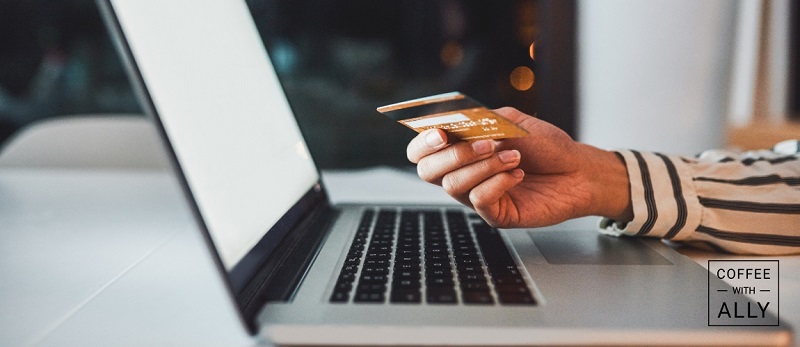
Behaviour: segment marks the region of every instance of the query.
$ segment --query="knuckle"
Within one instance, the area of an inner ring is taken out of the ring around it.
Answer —
[[[475,173],[487,178],[506,170],[506,164],[504,163],[495,155],[495,156],[485,159],[477,161],[479,162],[474,163],[472,167]]]
[[[427,146],[424,141],[422,134],[419,134],[409,142],[407,146],[406,151],[407,159],[411,162],[416,164],[426,156],[430,154]]]
[[[486,206],[487,204],[485,196],[481,191],[480,189],[474,189],[470,191],[469,195],[469,199],[472,204],[475,208],[481,208]]]
[[[454,145],[453,150],[447,151],[448,155],[448,160],[455,164],[461,164],[465,163],[468,159],[468,153],[466,153],[464,146],[460,146],[456,147]]]
[[[421,160],[417,165],[417,173],[420,178],[427,182],[432,183],[435,181],[435,178],[430,167],[431,166],[427,164],[427,161]]]
[[[419,161],[415,160],[415,156],[412,155],[412,151],[410,147],[410,145],[407,149],[406,153],[407,155],[407,159],[412,163],[416,164]]]
[[[452,196],[455,195],[459,195],[461,192],[460,183],[461,185],[461,180],[453,174],[448,174],[443,177],[442,182],[442,187],[446,193]]]
[[[419,164],[418,162],[416,167],[417,171],[417,175],[422,179],[427,181],[426,176],[427,178],[427,169],[426,171],[425,166],[421,161]]]
[[[478,169],[482,172],[492,173],[498,170],[502,165],[497,165],[499,161],[499,160],[495,155],[494,157],[486,160],[482,160],[477,163],[478,167]]]
[[[420,161],[421,157],[422,156],[418,153],[419,151],[419,147],[414,140],[407,146],[406,152],[408,160],[413,163],[416,164]]]

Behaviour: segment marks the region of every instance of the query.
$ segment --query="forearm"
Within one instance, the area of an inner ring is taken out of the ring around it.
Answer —
[[[800,253],[800,233],[797,228],[800,223],[800,191],[792,187],[800,178],[800,161],[796,155],[781,154],[768,151],[743,154],[715,151],[706,152],[698,159],[664,155],[657,153],[629,151],[619,151],[625,160],[630,176],[631,187],[630,191],[634,218],[622,229],[613,225],[606,226],[610,230],[616,229],[621,233],[643,236],[650,236],[705,245],[720,251],[735,253],[773,254]]]

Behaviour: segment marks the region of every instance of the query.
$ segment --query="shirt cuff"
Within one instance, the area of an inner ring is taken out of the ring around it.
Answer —
[[[701,215],[701,207],[699,203],[689,167],[684,158],[656,153],[627,150],[618,150],[617,153],[624,159],[628,174],[634,219],[625,225],[606,219],[601,220],[599,226],[602,232],[610,234],[620,234],[657,237],[677,241],[684,240],[692,235],[700,223]]]

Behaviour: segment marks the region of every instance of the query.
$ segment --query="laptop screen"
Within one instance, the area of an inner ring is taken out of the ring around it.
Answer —
[[[192,1],[135,1],[113,0],[112,4],[144,86],[171,145],[195,202],[226,269],[232,270],[287,211],[318,182],[319,177],[261,40],[244,1],[211,1],[195,7]]]

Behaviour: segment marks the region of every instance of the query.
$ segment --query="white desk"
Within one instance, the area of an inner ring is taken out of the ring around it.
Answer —
[[[259,344],[244,333],[226,297],[200,238],[175,180],[169,173],[159,172],[17,169],[0,169],[0,333],[0,346],[30,345],[102,345],[125,346],[159,345],[226,346]],[[374,170],[359,177],[337,174],[325,175],[333,198],[338,201],[364,198],[359,192],[384,189],[383,197],[399,194],[414,197],[424,196],[431,202],[448,201],[448,197],[435,188],[420,182],[410,173]],[[780,257],[780,316],[794,326],[800,325],[800,256]],[[705,258],[725,259],[731,256],[682,249],[705,266]],[[395,175],[394,185],[386,186],[385,175]],[[353,183],[364,190],[349,190]]]

